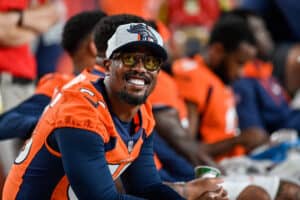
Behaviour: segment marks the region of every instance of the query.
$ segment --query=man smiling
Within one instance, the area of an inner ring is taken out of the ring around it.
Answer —
[[[162,63],[167,57],[160,35],[153,29],[142,23],[132,23],[114,27],[113,23],[106,24],[102,21],[96,26],[95,40],[98,50],[100,45],[109,38],[104,62],[107,72],[105,79],[100,78],[96,81],[89,80],[87,76],[81,74],[67,85],[52,101],[44,113],[35,130],[33,135],[15,161],[5,185],[3,199],[70,199],[70,185],[78,199],[183,199],[167,186],[162,184],[155,167],[153,159],[152,138],[152,131],[154,124],[150,103],[145,102],[155,85],[158,72]],[[127,193],[126,195],[117,193],[113,181],[120,175]],[[212,179],[213,184],[221,183],[219,179]],[[60,193],[69,194],[69,197],[61,198]],[[221,187],[216,195],[224,194]]]

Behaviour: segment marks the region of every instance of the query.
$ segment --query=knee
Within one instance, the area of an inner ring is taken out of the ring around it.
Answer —
[[[300,200],[300,186],[294,183],[286,181],[281,181],[280,184],[279,189],[277,193],[276,200]]]
[[[251,185],[247,187],[239,194],[237,200],[254,200],[252,199],[261,200],[271,200],[270,196],[269,195],[266,190],[265,191],[262,187]]]

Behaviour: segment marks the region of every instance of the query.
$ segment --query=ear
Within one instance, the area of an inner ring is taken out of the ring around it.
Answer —
[[[224,48],[222,44],[218,42],[216,43],[211,44],[209,48],[209,52],[211,56],[211,63],[212,67],[218,66],[223,60],[225,56],[225,52],[226,53]]]
[[[89,44],[88,45],[89,50],[93,57],[96,57],[97,55],[97,49],[94,42],[92,41],[94,40],[90,40]]]
[[[217,42],[219,43],[215,43],[211,45],[211,46],[216,53],[217,54],[221,56],[224,56],[225,51],[224,47],[221,43]]]
[[[104,59],[103,62],[103,66],[107,72],[109,72],[111,67],[112,61],[108,59]]]

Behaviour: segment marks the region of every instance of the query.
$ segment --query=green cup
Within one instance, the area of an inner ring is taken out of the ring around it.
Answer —
[[[194,169],[196,179],[197,178],[213,178],[221,176],[221,173],[219,169],[209,166],[199,165],[201,166],[196,166]]]

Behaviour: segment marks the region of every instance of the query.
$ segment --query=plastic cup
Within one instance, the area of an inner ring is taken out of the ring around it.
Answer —
[[[221,176],[221,173],[219,169],[209,166],[205,166],[201,165],[202,166],[196,166],[194,169],[195,174],[196,178],[213,178]]]

